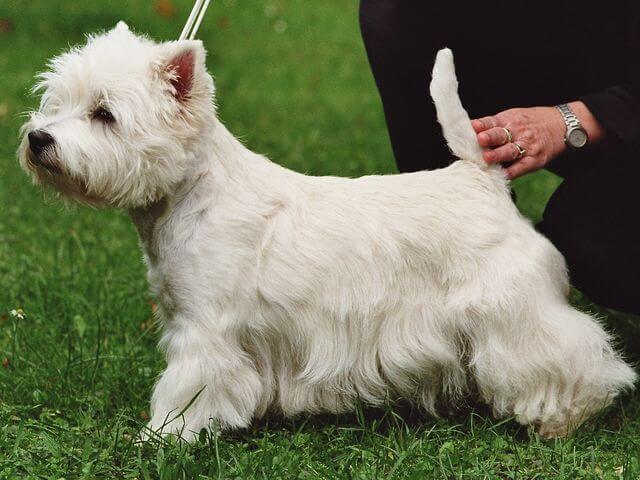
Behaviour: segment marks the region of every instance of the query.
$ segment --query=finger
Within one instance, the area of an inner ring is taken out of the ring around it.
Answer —
[[[509,143],[502,146],[483,152],[483,157],[486,163],[491,164],[498,163],[511,162],[518,159],[519,154],[519,150],[513,143]]]
[[[507,168],[505,168],[505,173],[508,179],[512,180],[519,177],[531,172],[539,169],[536,161],[534,157],[527,156],[529,157],[524,157]]]
[[[489,117],[485,117],[478,119],[472,120],[472,126],[477,134],[488,129],[499,126],[499,122],[496,117],[490,116]]]
[[[495,127],[482,132],[477,135],[478,141],[481,147],[487,148],[490,147],[495,147],[503,145],[507,143],[509,139],[509,137],[504,127]]]

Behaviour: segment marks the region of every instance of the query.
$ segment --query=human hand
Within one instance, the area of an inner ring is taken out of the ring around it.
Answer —
[[[472,125],[477,134],[478,143],[485,149],[484,160],[489,164],[501,163],[505,169],[508,178],[513,179],[544,167],[554,159],[566,151],[567,147],[564,141],[566,126],[562,116],[556,107],[511,108],[492,116],[472,120]],[[604,137],[604,130],[583,103],[578,101],[569,104],[582,123],[589,136],[589,144],[598,142]],[[506,128],[511,132],[512,139],[509,143]],[[521,153],[516,144],[525,152]]]

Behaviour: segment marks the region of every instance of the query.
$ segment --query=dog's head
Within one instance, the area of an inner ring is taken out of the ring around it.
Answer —
[[[214,124],[213,82],[205,67],[205,51],[200,41],[189,41],[158,43],[132,33],[124,22],[120,22],[114,29],[101,35],[89,37],[85,45],[71,50],[51,60],[48,71],[41,73],[35,91],[42,93],[40,107],[23,127],[19,155],[21,164],[37,184],[50,185],[66,196],[93,205],[111,205],[129,208],[143,206],[162,198],[180,181],[199,158],[194,152],[202,135]]]

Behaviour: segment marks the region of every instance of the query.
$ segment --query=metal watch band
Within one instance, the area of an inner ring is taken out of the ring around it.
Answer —
[[[567,133],[575,128],[579,128],[583,129],[582,125],[578,118],[574,113],[568,104],[560,104],[555,107],[559,110],[563,117],[567,128]]]

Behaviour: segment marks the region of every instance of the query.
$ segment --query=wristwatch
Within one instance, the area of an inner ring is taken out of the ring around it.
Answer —
[[[556,107],[562,115],[566,125],[567,129],[565,136],[565,142],[571,149],[579,149],[585,146],[588,141],[588,135],[578,118],[568,104],[561,104],[556,106]]]

